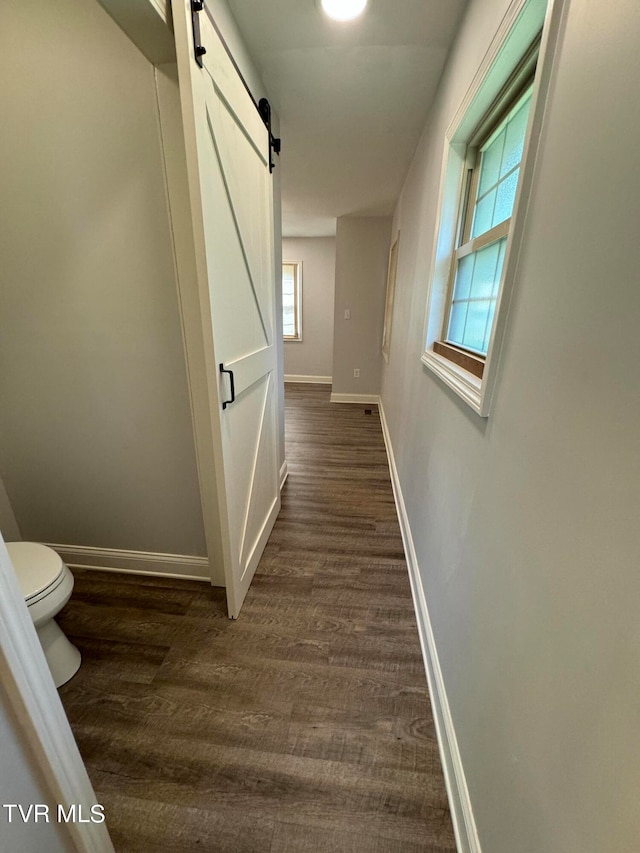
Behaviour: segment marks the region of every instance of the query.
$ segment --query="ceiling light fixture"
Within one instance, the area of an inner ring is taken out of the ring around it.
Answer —
[[[348,21],[357,17],[363,13],[369,0],[321,0],[321,6],[324,12],[331,18],[338,21]]]

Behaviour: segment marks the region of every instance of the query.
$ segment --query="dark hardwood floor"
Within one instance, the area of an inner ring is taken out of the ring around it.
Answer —
[[[363,406],[329,404],[329,386],[287,385],[286,430],[289,471],[281,512],[238,621],[230,622],[225,615],[224,592],[200,583],[76,570],[75,593],[59,619],[62,627],[82,651],[83,664],[77,676],[60,692],[118,853],[213,851],[224,853],[419,853],[456,850],[453,836],[378,413],[365,414]]]

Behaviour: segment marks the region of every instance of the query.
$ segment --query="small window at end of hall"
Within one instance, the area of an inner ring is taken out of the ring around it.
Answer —
[[[302,294],[302,261],[284,261],[282,267],[283,322],[283,337],[285,341],[302,341],[302,330],[301,326],[302,310],[301,298]]]

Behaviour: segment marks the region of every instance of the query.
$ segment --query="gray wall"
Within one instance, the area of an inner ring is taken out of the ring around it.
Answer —
[[[153,68],[97,4],[89,0],[36,1],[31,4],[4,3],[0,10],[1,107],[3,130],[0,139],[0,195],[2,199],[0,294],[0,470],[24,538],[70,544],[201,555],[205,550],[158,124]]]
[[[17,541],[21,540],[21,536],[19,528],[2,479],[0,479],[0,532],[6,541]]]
[[[391,232],[391,219],[386,217],[341,217],[337,220],[333,368],[333,393],[378,395],[380,388],[381,352],[388,260]],[[360,368],[360,378],[353,378],[353,368]],[[350,309],[351,318],[345,321],[344,310]]]
[[[640,122],[637,97],[624,97],[639,87],[640,5],[628,0],[572,0],[549,101],[494,404],[489,419],[483,421],[421,365],[420,358],[445,130],[468,88],[507,7],[507,0],[472,0],[433,111],[400,200],[394,225],[402,232],[390,363],[383,370],[382,395],[454,722],[483,849],[489,853],[626,853],[637,848],[640,835],[637,689],[640,655],[638,639],[640,466],[638,377],[640,299],[637,224],[640,220],[640,151],[635,143]]]
[[[284,342],[284,355],[285,375],[319,376],[332,377],[334,306],[336,239],[332,237],[322,238],[289,238],[282,241],[283,260],[302,261],[302,342]]]

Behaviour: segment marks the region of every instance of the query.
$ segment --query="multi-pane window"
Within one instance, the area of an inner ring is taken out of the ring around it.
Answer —
[[[470,146],[466,189],[453,268],[450,307],[446,321],[445,342],[486,357],[491,336],[506,247],[516,195],[532,94],[530,85],[511,105],[501,119],[485,132],[485,139],[476,146]]]
[[[285,261],[282,266],[283,321],[283,336],[285,340],[293,341],[302,339],[301,328],[301,262],[295,262]]]
[[[516,285],[518,255],[525,226],[524,214],[533,184],[533,168],[549,84],[549,76],[537,72],[539,60],[544,63],[555,42],[552,31],[543,39],[546,0],[518,0],[519,11],[509,27],[496,33],[479,70],[445,132],[442,181],[438,206],[439,223],[433,246],[424,336],[423,365],[481,417],[487,417],[494,397],[511,293]]]

